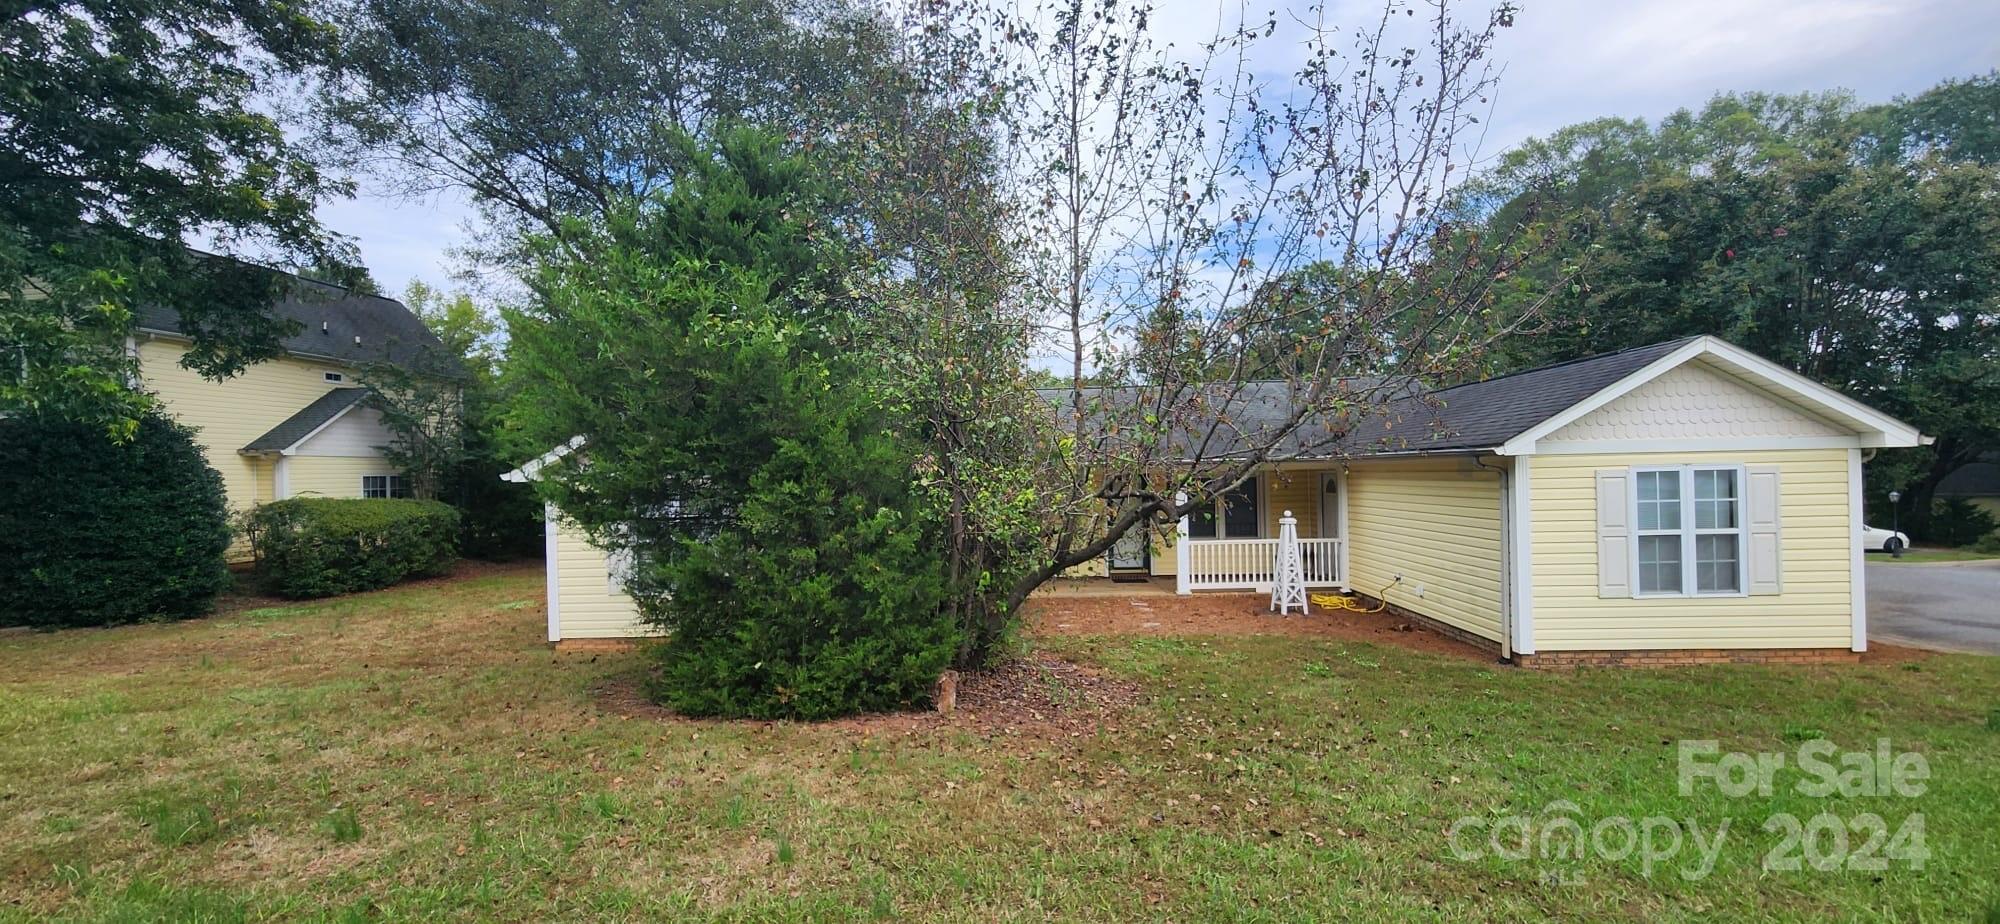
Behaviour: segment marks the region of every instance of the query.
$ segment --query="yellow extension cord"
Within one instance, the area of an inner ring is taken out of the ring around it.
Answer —
[[[1386,606],[1386,602],[1379,602],[1372,607],[1364,606],[1358,596],[1335,594],[1312,594],[1309,599],[1313,604],[1334,609],[1342,609],[1363,614],[1372,614],[1382,612]]]

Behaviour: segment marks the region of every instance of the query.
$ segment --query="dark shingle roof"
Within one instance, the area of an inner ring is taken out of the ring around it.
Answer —
[[[1954,497],[1967,498],[1990,497],[2000,496],[2000,461],[1975,461],[1956,469],[1940,481],[1935,490],[1936,496],[1950,498]]]
[[[1697,338],[1682,339],[1575,360],[1430,392],[1395,380],[1356,378],[1342,380],[1336,388],[1351,409],[1338,418],[1310,419],[1273,451],[1277,459],[1335,458],[1434,452],[1460,452],[1495,448]],[[1169,444],[1184,457],[1219,459],[1261,448],[1297,405],[1293,384],[1281,380],[1196,386],[1172,396],[1179,406],[1165,415],[1176,425]],[[1161,400],[1160,390],[1144,386],[1086,387],[1083,400],[1102,407]],[[1061,409],[1069,402],[1069,389],[1039,389],[1038,393]]]
[[[385,363],[408,366],[421,357],[430,363],[450,363],[442,354],[442,342],[405,306],[395,299],[356,293],[344,288],[293,276],[287,296],[270,307],[273,314],[299,322],[299,332],[280,341],[287,352],[329,358],[350,364]],[[174,334],[184,334],[177,311],[168,306],[148,305],[137,310],[140,328]],[[449,365],[437,367],[449,372]]]
[[[1404,399],[1365,419],[1342,444],[1350,454],[1358,455],[1495,448],[1696,339],[1691,337],[1559,363]]]
[[[365,398],[368,393],[367,388],[343,387],[331,390],[241,449],[244,453],[265,452],[278,452],[289,448],[314,431]]]

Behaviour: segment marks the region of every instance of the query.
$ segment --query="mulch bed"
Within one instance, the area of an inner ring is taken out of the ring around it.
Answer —
[[[1371,614],[1314,606],[1310,615],[1277,615],[1268,611],[1268,596],[1245,594],[1202,594],[1186,596],[1047,596],[1035,598],[1026,617],[1033,633],[1059,635],[1234,635],[1307,637],[1388,645],[1488,662],[1494,660],[1494,653],[1442,635],[1416,622],[1385,613]]]
[[[640,673],[626,673],[603,683],[591,692],[600,707],[611,714],[675,724],[719,724],[773,727],[793,723],[850,732],[866,737],[924,735],[943,730],[965,730],[1001,741],[1042,742],[1080,741],[1115,724],[1120,715],[1143,696],[1138,685],[1040,650],[985,671],[967,673],[959,679],[956,709],[948,714],[932,711],[873,714],[813,723],[693,719],[646,699]],[[1270,614],[1268,596],[1208,594],[1190,596],[1038,596],[1031,601],[1025,618],[1031,635],[1271,636],[1313,638],[1389,645],[1486,663],[1494,661],[1494,653],[1438,633],[1421,624],[1386,613],[1366,614],[1317,606],[1309,616]],[[1922,660],[1934,652],[1877,643],[1863,657],[1864,663],[1895,663]]]
[[[802,724],[868,735],[916,735],[944,729],[961,729],[995,738],[1017,738],[1041,741],[1080,740],[1108,726],[1141,695],[1139,686],[1045,652],[1006,661],[988,670],[968,673],[959,679],[956,708],[952,712],[918,711],[873,714],[811,723],[756,722],[692,719],[646,698],[641,675],[632,672],[602,683],[592,692],[600,707],[613,714],[678,724],[778,725]]]

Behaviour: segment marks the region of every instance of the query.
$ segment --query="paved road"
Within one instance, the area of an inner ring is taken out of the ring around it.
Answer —
[[[1928,564],[1876,563],[1872,554],[1866,568],[1869,634],[1872,639],[1946,650],[2000,654],[2000,561]]]

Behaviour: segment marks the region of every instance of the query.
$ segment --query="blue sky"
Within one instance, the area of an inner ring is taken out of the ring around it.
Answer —
[[[1654,119],[1682,107],[1698,106],[1715,92],[1756,90],[1786,92],[1846,88],[1869,102],[1920,91],[1946,78],[1971,76],[2000,66],[2000,2],[1985,0],[1521,0],[1515,27],[1501,32],[1495,57],[1506,67],[1480,154],[1490,157],[1513,143],[1585,119],[1610,115]],[[382,197],[365,188],[358,199],[325,204],[319,214],[331,229],[354,238],[369,269],[388,291],[399,294],[412,278],[445,284],[460,266],[449,253],[478,218],[462,196],[446,193],[414,201]],[[1215,0],[1166,0],[1155,21],[1197,30],[1213,25],[1219,15]],[[1360,24],[1380,10],[1375,2],[1339,3]]]

